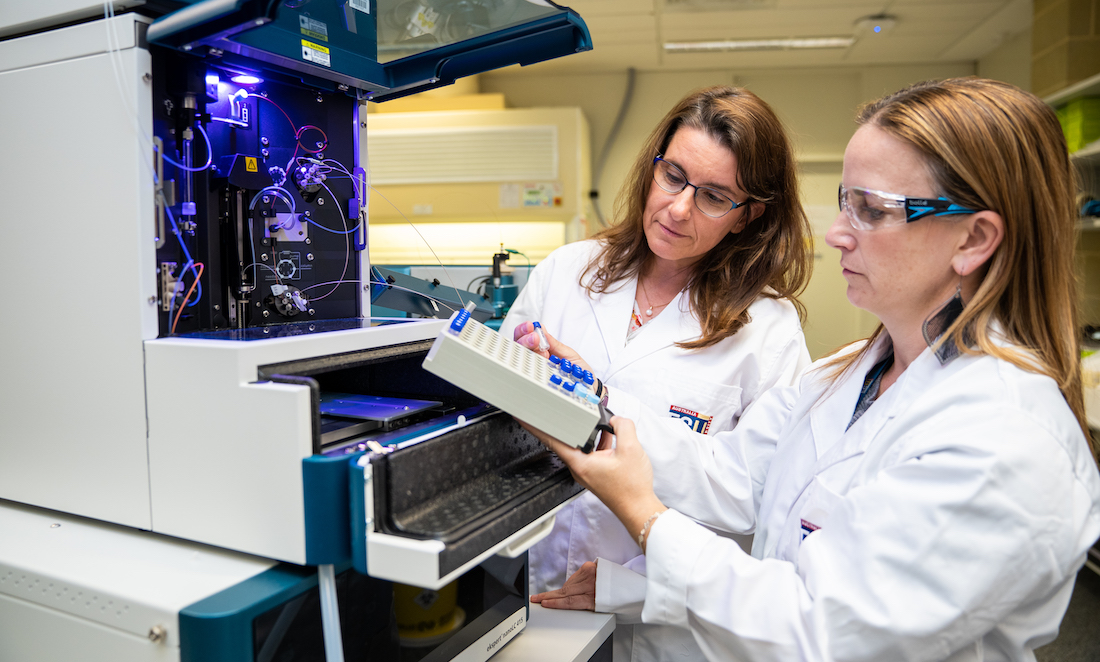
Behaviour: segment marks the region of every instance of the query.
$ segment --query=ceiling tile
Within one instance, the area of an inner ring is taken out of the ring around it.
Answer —
[[[811,67],[881,63],[902,64],[977,60],[1007,39],[1031,27],[1031,0],[792,0],[574,0],[566,3],[584,18],[592,35],[595,51],[536,65],[541,70],[586,72],[623,70],[629,67],[657,71],[727,68],[731,66],[768,67]],[[842,50],[771,51],[726,53],[674,54],[663,52],[664,41],[840,36],[855,34],[856,20],[885,10],[899,18],[893,30],[883,35],[863,34],[853,48]]]

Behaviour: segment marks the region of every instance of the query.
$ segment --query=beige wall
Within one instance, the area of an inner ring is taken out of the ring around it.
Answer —
[[[1046,96],[1100,72],[1100,0],[1036,0],[1033,5],[1033,23],[1031,32],[1032,78],[1031,90],[1041,96]]]
[[[849,305],[845,295],[846,286],[839,269],[839,253],[825,245],[822,237],[836,214],[836,188],[840,179],[843,150],[855,127],[853,120],[857,106],[908,84],[924,79],[977,74],[979,62],[919,66],[797,70],[695,71],[668,73],[639,72],[636,78],[634,98],[598,183],[605,218],[611,216],[614,198],[641,143],[667,110],[686,93],[709,84],[732,84],[747,87],[770,103],[790,130],[802,163],[802,195],[815,229],[815,273],[803,299],[808,309],[806,335],[811,354],[816,358],[853,339],[867,335],[878,324],[874,317]],[[581,107],[591,126],[594,159],[603,147],[621,102],[627,79],[625,72],[579,76],[539,75],[515,68],[481,76],[480,92],[503,93],[510,107],[573,106]],[[1027,80],[1028,74],[1021,74],[1010,42],[979,64],[1003,79]]]
[[[1026,31],[1018,35],[1007,39],[996,49],[977,62],[977,75],[984,77],[1005,81],[1026,90],[1031,91],[1032,58],[1032,36],[1030,31]]]
[[[1100,282],[1100,233],[1094,230],[1080,233],[1077,246],[1076,263],[1080,283],[1084,285],[1081,294],[1081,323],[1086,325],[1100,326],[1100,294],[1095,286],[1089,286]]]

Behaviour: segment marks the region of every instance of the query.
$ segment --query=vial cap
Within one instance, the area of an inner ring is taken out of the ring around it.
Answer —
[[[549,362],[554,365],[560,365],[560,364],[562,360],[561,358],[556,356],[557,355],[551,355],[549,358]]]
[[[564,382],[563,387],[567,393],[573,393],[575,389],[576,385],[574,382]]]
[[[550,378],[550,382],[556,386],[560,385],[562,383],[562,379],[560,376],[556,375],[551,375]]]
[[[454,333],[458,333],[462,331],[466,323],[470,317],[470,313],[464,309],[459,311],[450,324],[450,328]]]
[[[572,370],[572,374],[575,378],[579,380],[583,380],[585,370],[581,366],[577,365],[573,365]]]

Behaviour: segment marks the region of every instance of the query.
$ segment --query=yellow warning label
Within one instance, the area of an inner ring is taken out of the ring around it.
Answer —
[[[246,171],[251,172],[258,172],[258,168],[257,157],[247,157],[246,155],[245,160]]]
[[[302,59],[306,61],[326,67],[331,67],[330,50],[326,47],[303,39],[301,40],[302,48]]]
[[[317,39],[328,42],[328,32],[326,23],[304,15],[299,17],[300,30],[302,35],[312,39]],[[300,2],[297,4],[305,4]]]

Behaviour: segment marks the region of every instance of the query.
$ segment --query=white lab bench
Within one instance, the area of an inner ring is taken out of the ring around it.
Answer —
[[[492,662],[587,662],[605,642],[609,640],[615,627],[615,615],[583,611],[547,609],[534,603],[530,607],[530,618],[524,631],[491,658]]]

